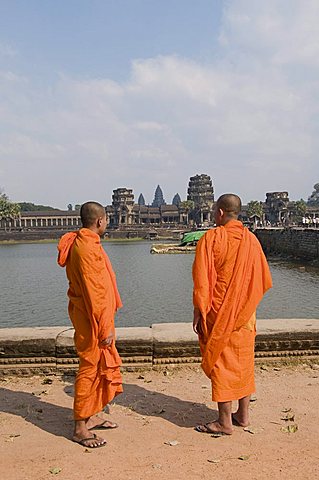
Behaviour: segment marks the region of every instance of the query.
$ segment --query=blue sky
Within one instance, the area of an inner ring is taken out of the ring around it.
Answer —
[[[307,198],[319,177],[318,145],[319,3],[315,0],[270,0],[263,2],[252,0],[104,0],[0,1],[0,185],[13,200],[48,204],[63,208],[69,203],[81,203],[90,199],[110,204],[113,188],[126,186],[134,189],[136,200],[141,192],[150,203],[157,184],[161,185],[167,203],[177,191],[185,199],[189,177],[196,173],[207,173],[212,177],[217,195],[232,191],[242,196],[243,200],[264,199],[267,191],[288,190],[292,199]]]
[[[174,54],[204,61],[210,61],[215,52],[221,11],[221,2],[217,0],[77,0],[56,1],[24,0],[19,1],[1,0],[0,9],[0,28],[2,41],[12,46],[19,54],[19,58],[12,58],[12,64],[23,73],[49,80],[55,72],[68,72],[77,76],[92,77],[107,77],[116,80],[125,80],[129,76],[131,60]]]

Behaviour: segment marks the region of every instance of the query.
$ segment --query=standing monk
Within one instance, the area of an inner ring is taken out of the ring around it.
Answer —
[[[250,395],[255,391],[254,372],[254,345],[256,330],[256,309],[265,292],[273,285],[268,265],[258,240],[238,219],[241,208],[241,200],[236,194],[224,194],[216,201],[215,218],[217,228],[209,230],[198,242],[193,268],[194,289],[193,294],[194,312],[193,329],[198,334],[202,358],[202,368],[212,383],[212,400],[218,402],[218,420],[196,427],[197,431],[217,435],[230,435],[232,431],[232,424],[245,427],[249,424],[249,409]],[[232,400],[238,400],[238,410],[232,414]]]
[[[117,424],[105,420],[97,415],[115,396],[123,391],[120,370],[121,360],[115,346],[115,338],[114,317],[115,313],[122,305],[120,297],[117,289],[116,280],[110,261],[100,242],[100,238],[105,232],[107,220],[104,207],[97,202],[88,202],[82,205],[80,214],[83,227],[78,231],[65,234],[61,239],[58,246],[59,253],[58,258],[59,265],[66,268],[66,272],[69,283],[68,295],[69,299],[69,315],[75,330],[74,340],[79,358],[79,369],[75,380],[74,414],[75,426],[72,440],[88,448],[94,448],[106,445],[106,441],[89,431],[98,428],[116,428]]]

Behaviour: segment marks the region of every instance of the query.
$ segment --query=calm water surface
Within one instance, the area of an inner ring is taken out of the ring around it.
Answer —
[[[192,322],[192,284],[191,269],[194,255],[150,255],[150,242],[132,243],[109,243],[103,244],[116,271],[118,283],[124,306],[117,314],[117,326],[148,326],[153,323],[166,322]],[[15,245],[0,245],[0,327],[37,326],[54,326],[65,325],[69,323],[67,312],[67,282],[64,270],[56,264],[57,251],[56,244],[17,244]],[[267,293],[258,310],[258,318],[318,318],[319,269],[311,268],[276,260],[269,260],[275,287]]]

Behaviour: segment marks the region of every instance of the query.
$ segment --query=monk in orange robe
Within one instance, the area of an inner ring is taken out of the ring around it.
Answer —
[[[237,219],[241,209],[241,200],[236,194],[225,194],[218,199],[215,210],[215,219],[217,227],[208,231],[198,242],[193,268],[194,289],[193,293],[194,313],[193,329],[198,334],[202,358],[202,368],[212,383],[212,400],[218,403],[218,419],[204,425],[198,425],[195,429],[200,432],[213,434],[217,436],[231,434],[233,424],[244,427],[249,424],[249,404],[251,394],[255,391],[254,370],[254,346],[256,330],[256,309],[265,292],[272,286],[271,276],[267,262],[258,239]],[[238,410],[232,414],[232,404],[233,400],[238,400]]]
[[[69,315],[75,330],[74,340],[79,358],[79,369],[75,380],[74,414],[75,426],[72,440],[86,447],[93,448],[104,446],[107,441],[93,433],[89,430],[100,428],[116,428],[117,424],[105,420],[97,415],[115,396],[123,391],[120,370],[121,360],[115,346],[115,338],[114,317],[115,313],[122,305],[120,297],[117,289],[116,280],[110,261],[100,242],[100,238],[105,232],[107,222],[105,208],[97,202],[88,202],[82,205],[80,213],[83,226],[79,231],[65,234],[61,239],[58,246],[58,262],[60,266],[65,267],[69,285],[68,295],[69,299]]]

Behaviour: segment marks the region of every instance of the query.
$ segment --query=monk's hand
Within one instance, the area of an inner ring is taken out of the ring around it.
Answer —
[[[193,328],[194,332],[198,335],[202,335],[202,317],[200,311],[196,306],[194,309],[193,324]]]
[[[109,347],[111,346],[114,339],[114,335],[112,332],[108,337],[100,341],[100,345],[103,347]]]

